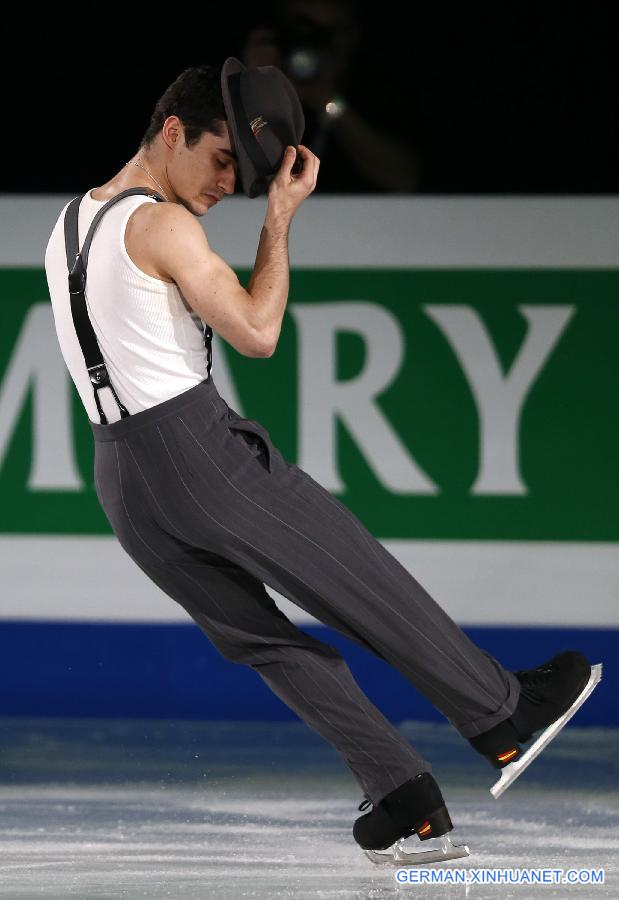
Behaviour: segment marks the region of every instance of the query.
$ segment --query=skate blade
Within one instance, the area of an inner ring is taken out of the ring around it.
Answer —
[[[522,756],[502,769],[500,778],[490,789],[490,793],[496,799],[512,784],[541,752],[557,735],[591,694],[601,679],[602,675],[602,663],[592,665],[590,677],[587,684],[569,709],[545,730]]]
[[[403,849],[403,840],[396,841],[388,851],[364,850],[367,857],[377,865],[415,866],[441,862],[468,857],[470,853],[467,845],[454,845],[447,834],[436,839],[440,844],[439,849],[425,850],[409,853]]]

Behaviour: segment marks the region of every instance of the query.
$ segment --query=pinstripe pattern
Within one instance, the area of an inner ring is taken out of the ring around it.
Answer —
[[[410,615],[406,616],[387,602],[385,593],[375,591],[353,571],[327,550],[324,545],[324,531],[322,535],[323,540],[319,543],[254,500],[246,493],[234,484],[222,473],[224,477],[246,502],[253,505],[267,516],[271,517],[312,545],[330,558],[331,564],[342,568],[350,579],[357,582],[359,588],[368,591],[375,599],[377,612],[385,608],[396,617],[400,618],[407,627],[411,629],[440,656],[460,672],[461,677],[473,681],[478,690],[485,694],[489,701],[493,701],[493,695],[485,686],[479,668],[475,668],[475,660],[471,661],[464,657],[463,649],[451,641],[447,650],[432,640],[430,629],[423,630],[415,625]],[[426,614],[430,620],[430,625],[436,630],[438,616],[433,615],[433,607],[428,604],[418,604],[414,607],[411,602],[410,609],[417,616]],[[213,466],[222,472],[216,462],[187,426],[180,415],[177,420],[184,426]],[[208,515],[192,492],[181,478],[183,486],[199,507]],[[455,659],[454,654],[464,658],[464,665]],[[444,617],[438,607],[434,606],[434,610]],[[242,541],[241,535],[234,532],[235,537]],[[441,695],[448,701],[448,697]]]
[[[285,459],[261,423],[241,417],[226,404],[211,378],[170,400],[107,426],[90,423],[95,440],[95,481],[98,498],[123,548],[152,581],[189,613],[225,659],[253,667],[275,694],[338,751],[373,804],[411,776],[431,768],[360,690],[339,651],[301,631],[279,610],[265,588],[266,584],[394,667],[440,709],[465,738],[479,734],[511,714],[518,698],[517,680],[471,642],[404,567],[371,534],[356,516],[305,472]],[[406,698],[402,697],[402,718],[406,718]]]

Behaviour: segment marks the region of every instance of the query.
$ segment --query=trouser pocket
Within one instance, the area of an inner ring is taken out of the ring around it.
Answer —
[[[228,427],[231,431],[236,433],[252,455],[257,458],[265,469],[270,472],[272,471],[271,443],[268,431],[261,424],[254,420],[239,418],[233,418],[228,423]]]

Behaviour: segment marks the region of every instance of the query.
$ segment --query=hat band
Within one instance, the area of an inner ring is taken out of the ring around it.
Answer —
[[[234,73],[228,77],[228,86],[234,114],[236,127],[244,149],[247,153],[258,175],[265,178],[274,174],[272,166],[256,139],[249,123],[247,114],[242,102],[240,81],[242,73]]]

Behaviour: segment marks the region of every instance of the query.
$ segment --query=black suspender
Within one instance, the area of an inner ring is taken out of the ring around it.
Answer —
[[[80,204],[83,197],[76,197],[69,204],[64,217],[64,227],[70,299],[73,322],[93,389],[101,424],[108,424],[99,399],[98,392],[102,387],[109,387],[120,410],[121,419],[131,415],[120,401],[111,383],[87,310],[85,296],[88,256],[90,247],[94,233],[102,217],[109,208],[123,198],[132,195],[145,195],[160,201],[165,201],[161,195],[148,189],[139,187],[125,190],[112,198],[97,212],[91,224],[81,250],[79,248],[78,218]],[[207,351],[207,372],[210,377],[212,361],[212,329],[204,322],[204,340]]]

